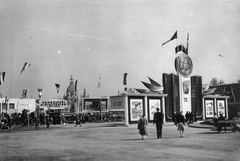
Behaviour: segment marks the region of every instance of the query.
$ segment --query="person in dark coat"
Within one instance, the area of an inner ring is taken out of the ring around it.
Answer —
[[[76,123],[75,127],[79,125],[81,128],[81,122],[80,115],[77,115],[76,119]]]
[[[185,123],[185,119],[182,113],[184,113],[182,111],[177,115],[176,120],[176,124],[177,122],[176,126],[178,127],[178,131],[180,132],[180,138],[185,137],[184,133],[185,127],[184,129]]]
[[[153,114],[155,115],[154,116],[153,125],[156,124],[157,136],[158,140],[160,138],[162,138],[162,126],[164,123],[163,122],[164,114],[161,112],[159,112],[159,108],[157,108],[157,112]]]
[[[175,126],[176,120],[176,112],[174,111],[173,113],[172,120]]]
[[[145,135],[148,135],[147,130],[148,121],[147,120],[145,117],[145,114],[143,114],[141,118],[139,120],[138,125],[139,133],[142,137],[143,140],[145,140]]]
[[[224,119],[223,114],[220,114],[218,118],[218,121],[225,120],[225,117]],[[219,125],[219,122],[217,126],[217,130],[218,132],[222,131],[222,126]]]
[[[46,118],[46,123],[48,129],[50,124],[50,119],[48,115]]]
[[[35,130],[39,130],[40,120],[38,116],[35,120]]]
[[[194,122],[197,122],[197,113],[195,112],[193,113],[194,117]]]

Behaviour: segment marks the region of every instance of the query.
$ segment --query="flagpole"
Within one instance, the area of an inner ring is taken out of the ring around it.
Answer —
[[[189,32],[188,30],[187,41],[187,52],[186,50],[187,54],[188,56],[189,51],[188,53],[189,49]]]
[[[28,79],[27,86],[28,86],[27,88],[27,92],[28,106],[28,128],[29,126],[30,119],[29,121],[30,117],[29,119],[29,72],[28,74],[28,78],[27,81]]]
[[[176,29],[177,33],[177,42],[176,46],[178,46],[178,29]]]

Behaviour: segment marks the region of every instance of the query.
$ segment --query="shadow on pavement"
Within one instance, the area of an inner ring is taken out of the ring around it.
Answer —
[[[121,139],[118,141],[131,141],[138,140],[138,141],[143,139],[139,138],[136,138],[134,139]]]

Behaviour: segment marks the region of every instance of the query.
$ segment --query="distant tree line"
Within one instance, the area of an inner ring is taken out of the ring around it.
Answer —
[[[211,82],[210,80],[210,85],[222,85],[226,83],[222,80],[220,79],[218,82],[217,78],[212,78]],[[239,80],[238,78],[237,83],[240,83],[240,79]]]

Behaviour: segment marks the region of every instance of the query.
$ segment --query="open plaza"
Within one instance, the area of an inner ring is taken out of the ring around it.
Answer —
[[[209,126],[197,128],[199,123],[192,124],[191,127],[186,126],[185,131],[185,138],[180,138],[176,126],[172,123],[165,123],[163,127],[163,139],[157,139],[155,126],[151,124],[147,125],[148,133],[146,140],[141,140],[136,124],[132,124],[128,126],[124,125],[124,122],[114,122],[110,123],[86,123],[76,128],[74,124],[58,125],[51,125],[49,129],[41,125],[39,130],[35,130],[34,127],[16,127],[12,130],[0,130],[0,161],[20,160],[23,161],[106,161],[118,160],[133,161],[137,160],[140,161],[150,160],[149,161],[159,160],[168,161],[201,161],[205,160],[218,161],[239,161],[240,155],[240,136],[238,132],[234,133],[229,130],[226,132],[214,133]]]
[[[233,0],[227,1],[208,0],[196,1],[161,1],[157,0],[145,1],[77,0],[27,1],[0,1],[1,7],[0,47],[1,51],[0,76],[0,161],[147,161],[240,161],[240,74],[239,70],[240,30],[240,1]]]

